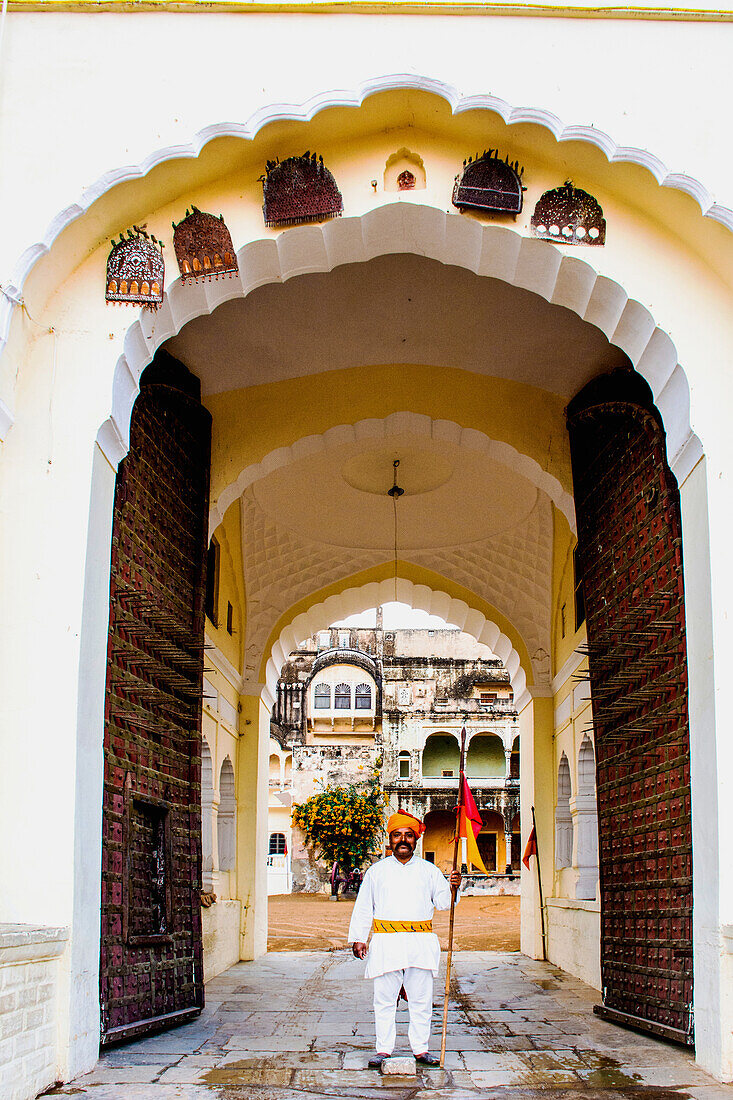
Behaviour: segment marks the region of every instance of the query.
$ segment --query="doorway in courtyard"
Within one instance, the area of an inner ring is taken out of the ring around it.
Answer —
[[[286,780],[287,735],[270,752],[272,730],[313,721],[302,752],[339,772],[348,742],[370,767],[376,721],[391,721],[386,686],[393,685],[395,736],[381,751],[385,793],[420,807],[428,824],[423,855],[444,862],[455,757],[455,722],[438,697],[421,699],[432,724],[421,744],[403,743],[409,708],[420,709],[414,676],[411,704],[398,702],[402,680],[385,676],[385,654],[358,652],[346,667],[338,629],[321,651],[317,634],[346,616],[397,598],[440,614],[493,653],[502,677],[465,677],[460,689],[480,717],[466,758],[469,778],[503,780],[502,798],[487,801],[482,853],[496,876],[514,876],[536,807],[550,957],[562,962],[562,931],[597,946],[599,1002],[607,1017],[692,1043],[692,908],[689,751],[679,498],[665,455],[663,426],[646,384],[597,329],[530,293],[420,258],[398,255],[264,287],[184,326],[145,372],[133,414],[130,452],[119,467],[114,517],[106,714],[101,992],[104,1043],[181,1021],[200,1010],[206,973],[265,948],[268,859],[286,856],[287,830],[267,826],[273,754],[280,784]],[[542,952],[535,870],[521,873],[522,950]],[[501,356],[542,358],[543,377],[518,383],[501,376]],[[480,719],[497,704],[509,691],[518,732],[506,738]],[[535,449],[555,469],[572,467],[572,495],[529,454]],[[404,495],[396,505],[387,494],[397,458]],[[316,649],[307,676],[291,675],[309,644]],[[430,366],[400,361],[402,339]],[[504,424],[514,425],[516,446],[505,441]]]
[[[465,874],[456,945],[458,949],[518,951],[520,946],[519,906],[520,900],[519,743],[518,720],[509,673],[490,649],[440,617],[392,601],[335,623],[301,641],[281,668],[270,726],[268,781],[268,950],[338,949],[346,944],[350,915],[360,878],[369,863],[387,853],[387,838],[382,828],[375,834],[371,854],[364,859],[360,850],[325,853],[307,839],[292,810],[319,807],[330,822],[331,806],[322,796],[328,790],[347,798],[353,788],[365,793],[376,787],[385,815],[405,808],[425,823],[425,832],[418,842],[418,854],[447,874],[452,866],[462,731],[466,738],[465,771],[484,824],[477,840],[485,868],[466,865],[464,852],[460,858]],[[447,914],[436,914],[435,926],[445,948],[448,930]],[[335,847],[343,836],[341,826],[333,824],[329,841]],[[212,794],[202,791],[203,805],[212,804]]]

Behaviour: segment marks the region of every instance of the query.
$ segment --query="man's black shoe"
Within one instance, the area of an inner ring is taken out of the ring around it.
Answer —
[[[383,1062],[391,1055],[383,1053],[378,1053],[368,1060],[368,1068],[381,1069]]]
[[[423,1053],[415,1056],[416,1062],[419,1064],[434,1067],[440,1067],[440,1060],[432,1055],[428,1052]]]

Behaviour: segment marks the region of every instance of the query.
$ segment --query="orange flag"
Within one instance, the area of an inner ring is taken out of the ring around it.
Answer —
[[[468,862],[486,874],[488,873],[483,863],[477,847],[476,839],[482,827],[483,823],[464,774],[461,774],[462,800],[458,825],[458,836],[467,840],[466,848]]]
[[[529,869],[529,860],[532,855],[537,855],[538,850],[537,845],[536,830],[533,825],[525,850],[522,861],[525,866]]]

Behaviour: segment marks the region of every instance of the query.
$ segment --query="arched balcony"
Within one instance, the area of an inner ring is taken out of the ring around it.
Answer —
[[[504,744],[501,738],[495,734],[478,734],[473,736],[469,744],[466,759],[466,778],[481,778],[502,779],[506,778],[506,758]]]

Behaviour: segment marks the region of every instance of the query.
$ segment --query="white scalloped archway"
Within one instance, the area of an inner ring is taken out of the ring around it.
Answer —
[[[487,458],[510,468],[546,494],[565,517],[574,534],[576,529],[574,500],[557,478],[545,471],[536,461],[505,442],[494,440],[479,430],[464,427],[453,421],[432,419],[428,416],[408,411],[394,412],[383,419],[369,418],[350,424],[337,425],[320,435],[309,435],[298,440],[291,445],[271,451],[258,463],[247,466],[219,495],[210,510],[209,531],[210,537],[222,521],[227,510],[250,485],[276,470],[321,452],[355,442],[368,443],[386,440],[404,433],[419,438],[453,444],[475,452],[482,452]]]
[[[154,168],[168,161],[197,158],[209,143],[220,138],[238,138],[251,142],[265,126],[286,121],[307,123],[323,111],[333,108],[359,108],[370,96],[391,91],[417,90],[432,94],[446,102],[455,115],[484,109],[499,115],[507,125],[535,125],[550,132],[558,142],[582,142],[598,148],[611,163],[631,164],[647,170],[661,186],[677,190],[693,198],[700,207],[702,215],[733,231],[733,210],[716,203],[710,191],[701,181],[686,173],[672,172],[659,157],[647,150],[630,146],[621,146],[608,134],[590,125],[566,124],[554,113],[540,107],[519,107],[491,94],[464,97],[457,88],[437,79],[414,73],[381,75],[368,79],[355,88],[326,90],[300,104],[274,103],[261,107],[243,123],[222,122],[209,125],[196,132],[189,142],[166,146],[154,151],[137,164],[120,166],[107,171],[85,190],[76,202],[60,211],[49,225],[42,239],[26,249],[16,263],[4,298],[0,295],[0,348],[4,342],[13,305],[21,298],[25,282],[36,262],[49,251],[60,234],[88,211],[97,200],[118,185],[142,178]]]
[[[272,708],[280,672],[290,653],[297,649],[299,643],[331,623],[395,599],[395,579],[389,578],[382,581],[349,588],[312,605],[308,610],[297,615],[281,632],[273,647],[265,669],[265,684],[262,690],[262,699],[268,707]],[[520,709],[527,700],[527,678],[519,654],[506,634],[479,610],[445,592],[414,583],[405,577],[396,580],[396,597],[398,601],[442,618],[491,648],[508,670],[517,705]]]
[[[611,343],[623,350],[650,386],[666,429],[668,461],[680,482],[702,455],[702,448],[690,425],[689,385],[670,337],[660,329],[647,309],[629,297],[622,285],[597,273],[586,261],[564,254],[551,243],[523,236],[504,226],[488,225],[428,206],[396,203],[382,206],[364,215],[291,229],[275,238],[260,239],[244,246],[238,252],[239,278],[185,284],[178,278],[167,291],[161,309],[155,315],[144,311],[127,331],[123,353],[115,368],[111,415],[98,432],[98,443],[114,466],[128,451],[130,414],[138,392],[140,375],[161,345],[194,318],[211,313],[227,300],[244,297],[258,287],[310,273],[328,272],[341,265],[362,262],[388,254],[415,254],[468,270],[538,294],[547,301],[569,309],[603,332]]]

